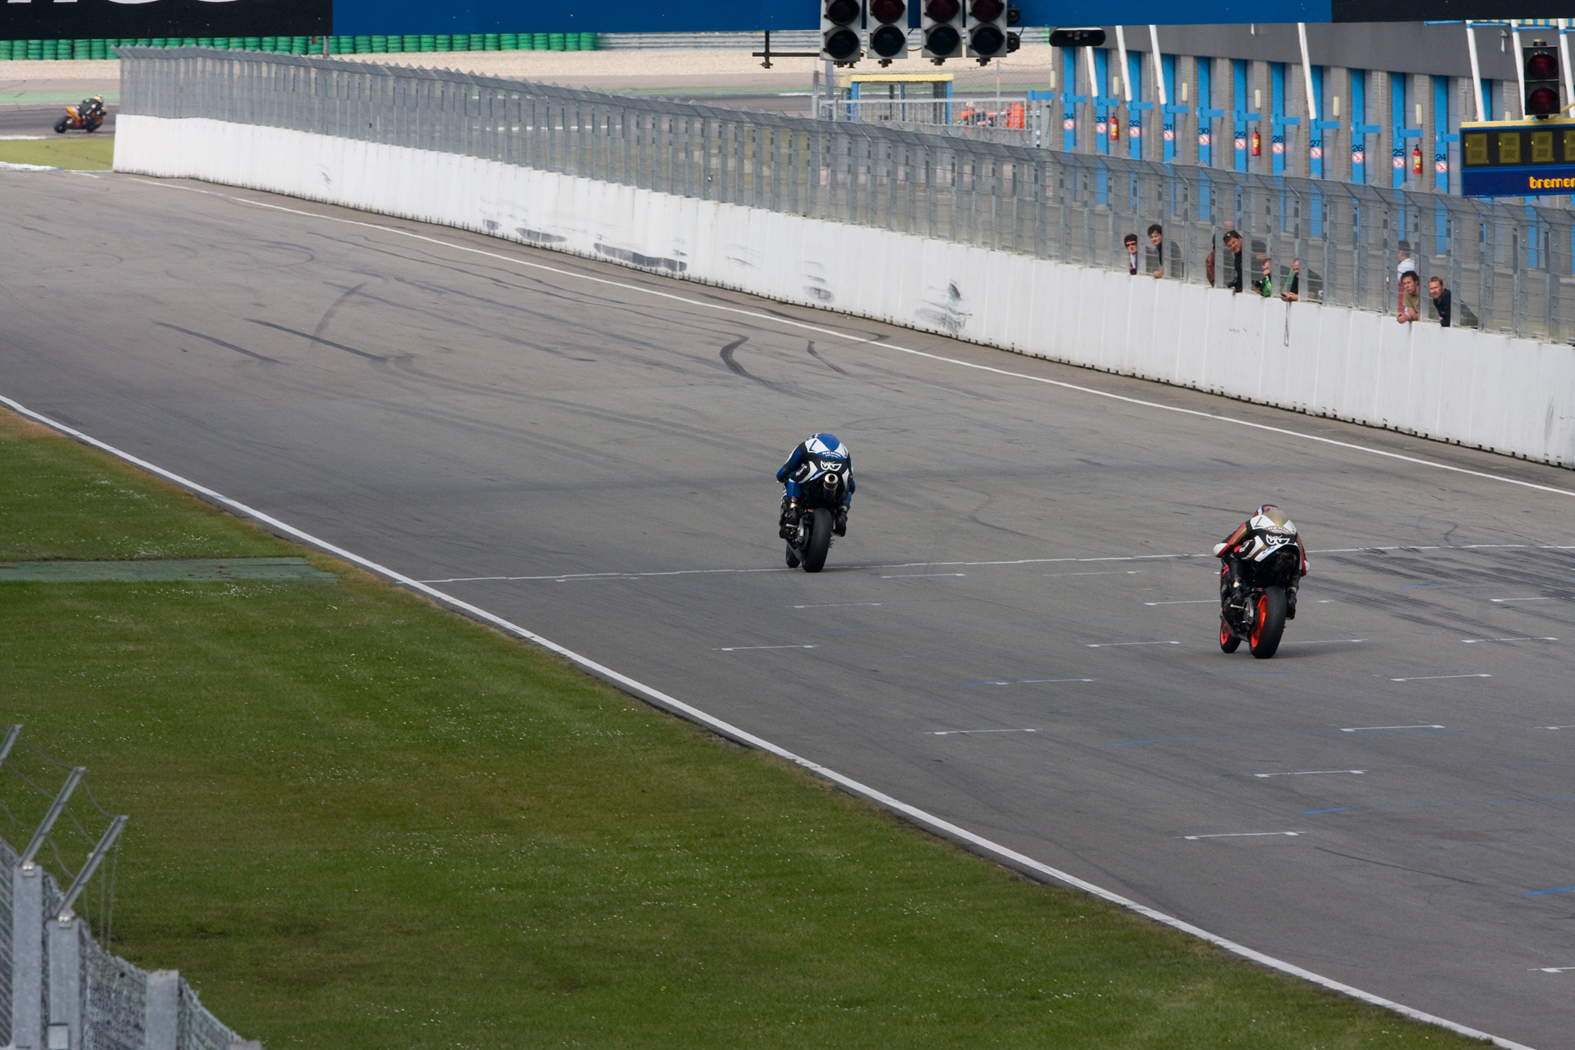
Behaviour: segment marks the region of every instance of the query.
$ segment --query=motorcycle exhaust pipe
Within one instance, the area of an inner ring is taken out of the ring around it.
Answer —
[[[841,482],[840,474],[828,473],[823,477],[823,486],[829,491],[835,491]]]

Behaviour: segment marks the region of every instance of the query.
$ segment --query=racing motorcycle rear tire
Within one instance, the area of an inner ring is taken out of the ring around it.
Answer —
[[[54,126],[54,131],[58,134],[64,134],[69,126],[69,118],[63,117],[58,120]]]
[[[1282,637],[1286,620],[1286,595],[1283,587],[1269,586],[1256,599],[1257,607],[1249,642],[1253,656],[1260,659],[1268,659],[1276,653]]]
[[[1222,652],[1228,654],[1233,653],[1240,647],[1241,639],[1233,631],[1222,615],[1219,630],[1219,642]]]
[[[809,535],[805,546],[803,564],[805,571],[812,573],[819,572],[823,567],[830,547],[834,522],[834,513],[828,508],[815,508],[809,530]]]

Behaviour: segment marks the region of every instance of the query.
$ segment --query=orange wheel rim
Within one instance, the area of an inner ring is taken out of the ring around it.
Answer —
[[[1267,609],[1267,595],[1260,595],[1257,601],[1257,614],[1251,634],[1250,643],[1255,649],[1259,644]]]
[[[1222,619],[1219,631],[1219,639],[1222,645],[1228,642],[1232,639],[1232,634],[1227,624]]]

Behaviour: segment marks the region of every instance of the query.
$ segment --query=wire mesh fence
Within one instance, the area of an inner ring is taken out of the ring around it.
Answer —
[[[1575,212],[1304,178],[1268,176],[1115,157],[1066,153],[970,138],[966,134],[723,109],[673,100],[629,97],[459,73],[294,56],[184,49],[122,49],[122,113],[165,117],[202,117],[458,154],[681,195],[884,229],[1098,268],[1131,269],[1125,235],[1138,237],[1137,272],[1197,284],[1234,285],[1250,295],[1266,269],[1274,295],[1287,289],[1298,259],[1297,294],[1327,304],[1393,314],[1398,306],[1398,268],[1408,257],[1420,272],[1422,317],[1430,316],[1427,281],[1437,275],[1452,293],[1454,324],[1553,341],[1575,341]],[[1223,236],[1233,228],[1244,237],[1239,267]],[[1148,226],[1162,226],[1163,248],[1150,244]]]
[[[164,971],[162,1002],[150,994],[150,974],[114,954],[98,942],[109,938],[113,882],[93,860],[71,867],[73,839],[94,837],[83,824],[108,815],[80,782],[80,770],[61,763],[20,737],[17,725],[0,746],[0,813],[30,838],[21,854],[0,837],[0,1022],[0,1046],[38,1049],[60,1047],[85,1050],[230,1050],[242,1040],[201,1004],[194,990],[177,974]],[[97,924],[76,913],[73,904],[93,899],[80,893],[79,884],[96,876],[100,886]],[[45,866],[45,856],[78,893],[74,898]],[[69,800],[86,798],[79,814]],[[112,818],[116,829],[125,818]],[[97,836],[99,845],[112,836]]]

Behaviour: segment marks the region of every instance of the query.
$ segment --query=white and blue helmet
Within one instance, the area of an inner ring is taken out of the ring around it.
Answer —
[[[845,445],[834,435],[826,432],[821,432],[813,435],[806,440],[805,445],[806,451],[813,454],[830,458],[847,459],[851,455]]]

